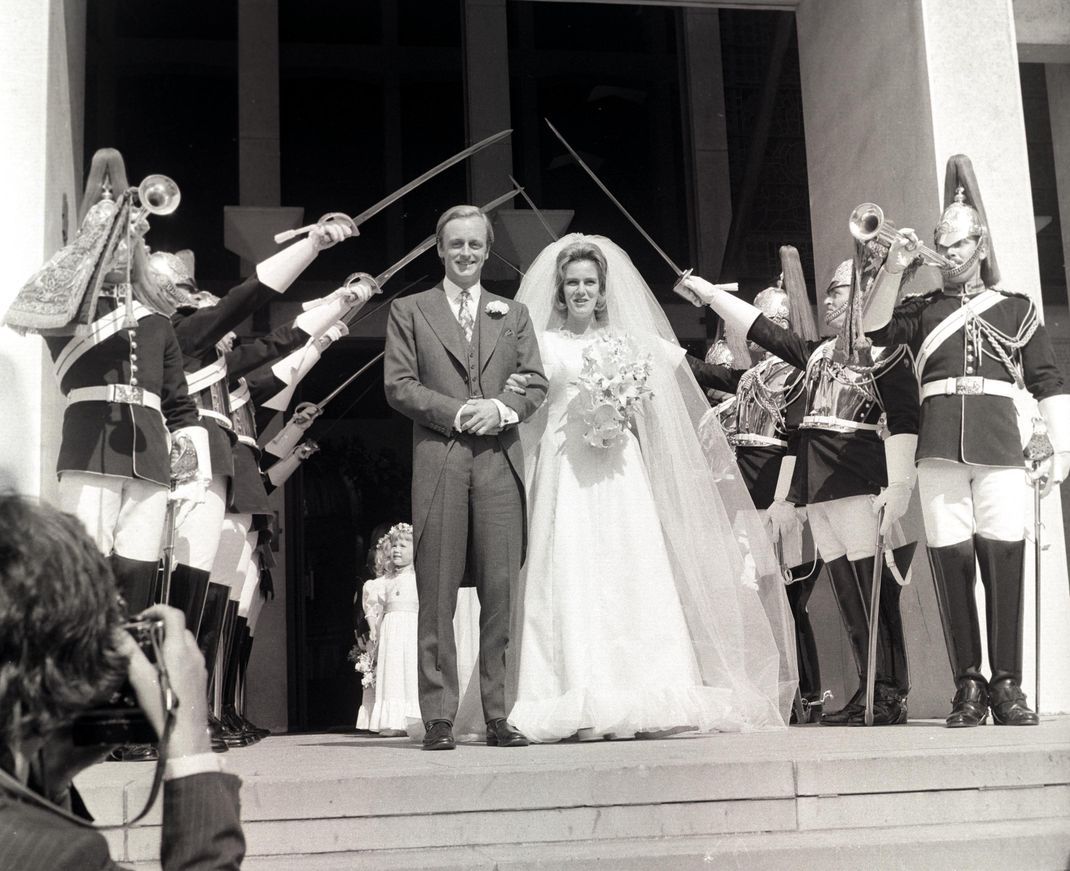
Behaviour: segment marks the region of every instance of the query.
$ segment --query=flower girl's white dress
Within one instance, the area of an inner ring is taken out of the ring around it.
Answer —
[[[417,643],[418,600],[415,571],[410,565],[391,578],[377,591],[383,616],[379,627],[375,703],[370,717],[369,728],[374,731],[405,731],[408,718],[420,718],[418,683]]]
[[[740,728],[728,709],[728,691],[702,686],[698,666],[673,576],[661,526],[674,520],[658,516],[639,442],[630,431],[616,444],[604,449],[586,444],[578,386],[584,348],[595,337],[552,330],[539,336],[542,359],[548,380],[547,421],[535,455],[525,455],[529,480],[528,554],[522,575],[520,611],[511,645],[518,655],[515,704],[508,719],[533,741],[549,742],[576,735],[629,737],[635,734],[682,728]],[[654,366],[672,364],[655,359]]]

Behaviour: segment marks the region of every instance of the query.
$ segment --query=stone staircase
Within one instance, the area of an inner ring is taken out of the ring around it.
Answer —
[[[585,869],[946,868],[1061,869],[1070,867],[1070,718],[1046,718],[1038,729],[947,730],[934,721],[881,729],[834,729],[811,726],[774,734],[682,736],[656,741],[602,742],[510,749],[463,746],[451,753],[425,753],[406,740],[339,735],[285,735],[227,755],[229,768],[243,777],[242,812],[247,842],[246,869]],[[132,815],[149,782],[150,765],[114,764],[98,768],[79,784],[99,821],[118,821]],[[142,824],[109,833],[114,857],[148,869],[158,852],[159,809]]]

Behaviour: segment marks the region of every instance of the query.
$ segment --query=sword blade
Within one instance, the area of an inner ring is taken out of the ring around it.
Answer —
[[[350,384],[385,356],[385,351],[379,353],[367,363],[350,376],[324,399],[317,403],[317,407],[322,411],[328,403]]]
[[[514,186],[519,189],[525,201],[535,214],[538,219],[553,241],[558,241],[558,237],[545,219],[541,212],[530,197],[516,179],[510,175],[509,180]]]
[[[484,139],[466,148],[417,177],[353,218],[354,223],[359,225],[412,190],[446,169],[462,161],[468,157],[506,138],[512,134],[512,129],[506,129]]]
[[[544,119],[552,132],[562,143],[574,159],[618,209],[670,267],[679,279],[684,277],[685,273],[654,240],[632,215],[628,211],[570,145],[548,119]]]
[[[884,536],[879,531],[884,519],[884,508],[881,508],[877,518],[877,531],[874,559],[874,566],[871,585],[868,620],[866,690],[866,699],[864,721],[866,726],[872,726],[875,718],[873,713],[876,672],[878,633],[879,629],[879,607],[884,551]]]

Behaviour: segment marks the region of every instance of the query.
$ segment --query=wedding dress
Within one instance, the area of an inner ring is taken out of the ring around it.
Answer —
[[[529,546],[516,597],[510,651],[511,722],[534,741],[553,741],[572,736],[623,736],[688,728],[708,731],[783,728],[797,681],[793,628],[772,548],[721,433],[705,433],[702,446],[695,428],[708,406],[661,309],[625,253],[606,238],[571,235],[547,247],[528,270],[516,299],[525,304],[540,335],[540,349],[550,386],[545,404],[520,430],[524,445]],[[607,258],[607,330],[628,337],[654,361],[649,381],[653,394],[623,440],[605,449],[586,444],[577,398],[584,348],[599,337],[596,332],[575,336],[562,330],[563,316],[553,306],[555,262],[561,248],[584,237],[599,246]]]
[[[533,543],[527,561],[518,648],[517,698],[509,720],[533,741],[550,742],[576,734],[626,736],[683,727],[738,730],[744,726],[727,689],[703,686],[638,439],[628,430],[621,441],[604,449],[585,442],[578,384],[584,350],[598,334],[575,335],[562,330],[540,335],[540,350],[549,385],[546,420],[530,491],[529,540]],[[667,356],[654,365],[673,365]]]

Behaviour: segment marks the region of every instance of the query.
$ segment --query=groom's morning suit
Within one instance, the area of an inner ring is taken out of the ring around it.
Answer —
[[[525,306],[475,287],[467,304],[474,320],[469,341],[445,290],[448,280],[427,291],[393,302],[387,329],[384,371],[386,397],[391,406],[413,420],[413,468],[412,501],[416,571],[419,597],[419,688],[423,720],[453,720],[459,703],[453,619],[459,587],[466,570],[477,588],[481,606],[479,667],[484,718],[489,721],[507,716],[504,688],[506,648],[509,640],[510,592],[524,558],[526,546],[523,452],[515,425],[506,425],[498,435],[478,436],[457,431],[458,413],[468,399],[493,399],[524,421],[543,402],[547,387],[534,331]],[[506,379],[515,372],[531,376],[524,397],[505,390]],[[449,282],[452,298],[460,290]]]

